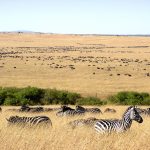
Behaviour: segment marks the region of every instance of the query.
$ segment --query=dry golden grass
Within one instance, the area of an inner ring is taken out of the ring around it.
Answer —
[[[107,96],[117,92],[126,90],[144,92],[150,92],[150,77],[145,74],[150,73],[150,37],[132,37],[110,36],[85,36],[65,35],[33,34],[0,34],[0,79],[0,86],[18,86],[16,87],[35,86],[45,88],[54,88],[72,91],[81,93],[84,96],[97,96],[105,99]],[[75,69],[70,69],[72,64]]]
[[[40,115],[31,113],[30,114],[24,113],[20,113],[20,114],[12,112],[5,111],[9,107],[3,107],[3,111],[0,115],[0,149],[3,150],[92,150],[97,150],[101,149],[106,150],[149,150],[150,148],[149,144],[150,134],[150,130],[149,126],[150,122],[150,118],[144,116],[144,121],[141,125],[136,122],[133,122],[131,129],[123,134],[119,134],[103,135],[97,134],[93,128],[83,128],[83,127],[73,130],[66,125],[69,121],[74,120],[78,118],[85,118],[93,116],[97,118],[120,118],[127,107],[123,106],[109,106],[110,108],[114,108],[117,110],[117,114],[112,114],[94,115],[88,114],[83,117],[78,117],[60,118],[56,116],[54,112],[44,113],[39,114],[49,116],[53,124],[53,128],[47,129],[34,129],[15,127],[7,127],[7,121],[5,120],[6,116],[7,118],[11,115],[28,116]],[[105,107],[99,108],[104,112]],[[53,105],[48,107],[54,107]]]

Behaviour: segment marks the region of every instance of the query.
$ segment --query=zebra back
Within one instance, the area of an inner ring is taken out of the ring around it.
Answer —
[[[102,113],[100,109],[98,108],[85,108],[81,106],[77,105],[76,108],[77,111],[85,112],[96,113]]]
[[[106,113],[110,112],[111,113],[116,113],[116,110],[114,110],[116,109],[106,108],[104,112]]]
[[[78,111],[77,111],[74,109],[71,110],[61,111],[60,111],[56,113],[56,116],[71,116],[80,115],[84,115],[84,112]]]
[[[89,117],[91,118],[83,119],[79,119],[69,122],[69,124],[73,129],[77,127],[84,126],[90,127],[94,126],[95,122],[99,120],[93,117]]]
[[[86,108],[86,111],[92,113],[102,113],[102,111],[98,108]]]
[[[8,121],[9,125],[15,124],[22,125],[27,125],[31,126],[36,125],[45,125],[50,124],[48,125],[52,126],[52,123],[49,117],[45,116],[41,116],[29,117],[24,117],[14,116],[10,116],[10,118],[8,119],[6,117],[7,122]]]

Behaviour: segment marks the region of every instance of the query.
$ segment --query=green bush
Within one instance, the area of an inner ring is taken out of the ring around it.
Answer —
[[[108,98],[108,102],[112,104],[127,105],[149,105],[150,103],[150,95],[148,93],[144,93],[132,92],[124,91],[126,92],[120,92],[117,94]]]
[[[13,98],[7,97],[4,102],[4,105],[9,105],[18,106],[20,103],[17,99]]]
[[[41,102],[44,104],[75,104],[77,99],[80,98],[80,95],[76,93],[72,93],[65,91],[61,91],[54,89],[47,89],[45,92],[44,97]]]
[[[85,97],[87,98],[82,98],[78,99],[76,104],[79,105],[103,105],[107,102],[102,101],[98,98],[92,97]]]
[[[12,87],[8,87],[4,88],[0,87],[0,105],[23,105],[27,104],[32,105],[37,105],[56,104],[65,104],[63,105],[69,104],[76,105],[74,104],[83,105],[103,105],[107,103],[113,104],[124,105],[150,105],[150,95],[147,93],[130,92],[126,91],[124,92],[120,92],[115,95],[111,96],[107,99],[107,101],[102,100],[96,97],[81,97],[81,95],[79,94],[61,90],[51,89],[43,89],[34,87],[18,88]]]
[[[28,100],[31,105],[38,104],[40,104],[40,102],[44,95],[44,90],[39,88],[32,87],[29,87],[21,89],[21,92],[20,90],[17,94],[16,92],[16,97],[20,99],[22,98],[24,100]]]
[[[12,87],[11,88],[9,87],[7,88],[0,88],[0,105],[4,103],[5,101],[6,100],[15,98],[15,91],[16,93],[19,89]]]

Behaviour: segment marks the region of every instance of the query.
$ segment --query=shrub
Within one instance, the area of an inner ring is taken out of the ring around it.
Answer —
[[[79,105],[102,105],[106,103],[107,102],[102,101],[98,98],[92,97],[88,97],[86,98],[82,98],[78,99],[76,104]]]
[[[18,100],[14,98],[7,97],[4,102],[4,105],[9,105],[18,106],[20,104]]]
[[[103,105],[107,103],[122,105],[150,105],[150,95],[147,93],[130,92],[126,91],[117,93],[116,95],[111,96],[106,100],[108,101],[103,101],[100,99],[96,97],[81,97],[81,95],[79,94],[61,90],[51,89],[44,89],[33,87],[20,88],[10,87],[4,88],[0,87],[0,105],[23,105],[27,104],[31,105],[35,105],[55,104],[65,104],[63,105],[69,104],[76,105],[74,104],[83,105]]]
[[[41,102],[44,104],[75,104],[77,99],[80,98],[80,95],[76,93],[72,93],[65,91],[61,91],[54,89],[47,89],[45,92],[44,96]]]
[[[130,92],[129,92],[125,91],[126,92],[120,92],[117,94],[108,98],[108,102],[112,104],[127,105],[149,105],[150,103],[150,95],[147,93]]]
[[[23,103],[28,100],[28,102],[32,105],[36,104],[40,104],[41,98],[43,98],[44,92],[44,90],[39,88],[33,87],[26,87],[28,88],[23,88],[20,92],[16,93],[16,97],[19,99],[21,99],[22,98],[24,102],[21,103]]]

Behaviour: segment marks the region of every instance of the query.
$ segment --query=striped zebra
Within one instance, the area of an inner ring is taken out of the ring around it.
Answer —
[[[43,112],[44,110],[44,108],[42,107],[31,107],[24,105],[23,104],[19,110],[21,112]]]
[[[104,113],[116,113],[116,110],[115,109],[107,108],[104,110]]]
[[[52,123],[49,117],[45,116],[41,116],[29,117],[24,117],[14,116],[10,116],[10,117],[8,120],[6,117],[6,121],[7,120],[9,125],[24,125],[22,126],[28,125],[30,126],[37,125],[35,126],[40,125],[48,125],[52,126]]]
[[[138,108],[136,109],[139,114],[142,114],[147,110],[145,109]]]
[[[77,127],[84,126],[91,127],[95,125],[93,124],[97,123],[95,122],[99,120],[93,117],[89,117],[91,118],[83,119],[79,119],[69,122],[69,124],[73,129]]]
[[[141,117],[137,111],[135,106],[130,106],[125,112],[123,115],[122,120],[117,119],[115,120],[98,120],[94,126],[96,131],[98,131],[100,133],[106,133],[106,132],[110,133],[114,131],[115,132],[123,132],[127,130],[131,127],[133,119],[134,120],[138,122],[138,123],[142,123],[143,121],[142,117]]]
[[[149,115],[150,117],[150,108],[147,108],[146,111],[146,115]]]
[[[150,116],[150,108],[142,109],[139,108],[138,111],[141,115]]]
[[[102,111],[98,108],[85,108],[81,106],[77,105],[76,108],[77,111],[87,112],[94,113],[102,113]]]
[[[71,116],[80,115],[84,115],[84,112],[82,111],[73,109],[67,106],[62,106],[61,108],[63,109],[59,111],[56,113],[56,116]]]

